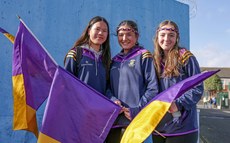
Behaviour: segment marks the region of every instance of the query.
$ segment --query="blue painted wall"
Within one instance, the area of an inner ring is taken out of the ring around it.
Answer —
[[[68,0],[70,1],[62,0],[0,0],[0,26],[15,36],[19,23],[16,15],[20,15],[23,20],[57,62],[59,65],[63,66],[63,58],[69,49],[80,35],[91,18],[97,15],[103,16],[109,21],[111,34],[111,41],[112,55],[114,55],[121,50],[117,42],[117,37],[113,35],[115,32],[116,27],[122,20],[129,19],[136,21],[139,27],[140,35],[139,43],[152,52],[153,48],[152,40],[157,26],[162,20],[169,19],[175,21],[180,27],[181,45],[189,48],[189,6],[173,0]],[[0,35],[0,104],[0,143],[32,143],[36,142],[36,138],[31,133],[24,131],[13,131],[12,128],[13,102],[12,93],[11,70],[12,58],[12,45],[1,33]],[[39,123],[41,123],[44,106],[44,104],[38,113]]]

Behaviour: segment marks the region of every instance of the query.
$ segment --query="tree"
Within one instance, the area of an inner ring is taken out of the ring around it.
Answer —
[[[204,81],[204,89],[210,93],[211,95],[221,91],[222,89],[222,83],[220,77],[216,74],[212,76]]]

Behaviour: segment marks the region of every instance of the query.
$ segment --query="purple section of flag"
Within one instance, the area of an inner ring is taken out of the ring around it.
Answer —
[[[54,139],[64,143],[74,143],[72,142],[81,143],[103,143],[113,123],[118,115],[121,108],[108,99],[103,95],[98,92],[85,84],[76,78],[60,67],[58,67],[51,88],[50,95],[49,95],[44,115],[43,120],[41,131],[43,133]]]
[[[174,100],[182,95],[187,91],[203,81],[209,77],[220,71],[221,70],[217,70],[215,71],[206,71],[195,75],[187,78],[171,87],[166,90],[165,90],[159,94],[153,99],[150,101],[158,100],[171,103]]]
[[[13,65],[12,69],[13,75],[14,76],[21,74],[23,75],[24,80],[24,84],[27,104],[29,105],[36,110],[37,110],[47,97],[48,97],[49,91],[55,71],[57,66],[56,64],[49,55],[39,42],[28,29],[22,21],[20,21],[19,29],[18,30],[14,44],[13,57]]]
[[[5,33],[9,33],[0,27],[0,32],[4,34]]]

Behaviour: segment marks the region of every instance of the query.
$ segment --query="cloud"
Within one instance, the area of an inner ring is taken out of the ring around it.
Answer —
[[[227,49],[222,48],[219,46],[209,44],[209,45],[202,47],[201,47],[197,49],[192,49],[191,47],[191,52],[195,55],[201,67],[230,67],[229,56],[230,58],[230,51],[225,47]]]

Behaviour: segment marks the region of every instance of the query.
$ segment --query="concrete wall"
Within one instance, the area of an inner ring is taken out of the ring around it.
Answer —
[[[80,35],[88,22],[94,16],[99,15],[104,17],[109,21],[111,34],[111,41],[112,55],[114,55],[121,50],[117,42],[117,37],[113,35],[117,26],[121,20],[130,19],[136,21],[139,27],[140,35],[139,43],[152,52],[153,48],[152,40],[156,27],[162,20],[169,19],[175,21],[180,27],[181,45],[189,48],[189,8],[188,6],[173,0],[71,0],[69,1],[63,0],[0,0],[0,26],[15,36],[19,23],[19,21],[15,15],[19,15],[48,51],[57,62],[59,65],[63,66],[63,58],[69,49]],[[36,138],[31,133],[24,131],[12,131],[12,124],[13,106],[11,74],[12,54],[12,45],[1,33],[0,38],[0,88],[0,143],[32,143],[36,142]],[[44,106],[38,112],[39,123],[41,123]]]

